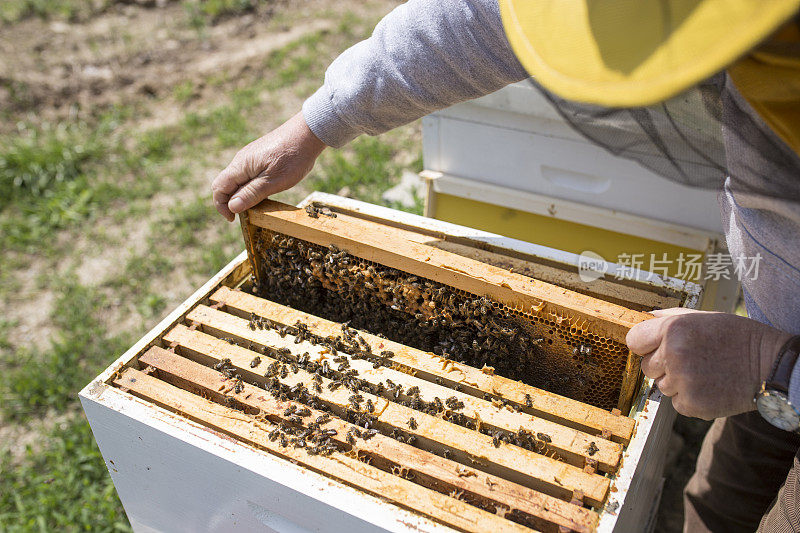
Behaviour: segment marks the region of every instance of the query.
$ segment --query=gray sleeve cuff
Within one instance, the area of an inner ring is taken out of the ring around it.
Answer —
[[[327,145],[334,148],[340,148],[362,133],[344,121],[336,111],[327,85],[323,85],[303,103],[302,110],[303,116],[311,131],[323,142]]]
[[[795,364],[790,378],[788,396],[790,402],[796,411],[800,412],[800,357]]]

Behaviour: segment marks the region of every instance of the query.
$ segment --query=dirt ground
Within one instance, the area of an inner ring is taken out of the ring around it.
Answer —
[[[0,319],[0,370],[14,368],[21,353],[33,358],[45,356],[59,339],[68,338],[75,326],[58,313],[69,287],[76,287],[98,301],[95,334],[123,345],[140,336],[242,247],[237,228],[223,224],[207,207],[208,183],[243,143],[271,129],[293,114],[320,82],[325,65],[346,47],[367,35],[379,18],[398,3],[387,0],[309,0],[254,2],[212,2],[145,0],[66,2],[76,7],[65,16],[57,3],[44,1],[37,4],[43,12],[33,15],[11,9],[12,16],[0,25],[0,147],[10,144],[23,127],[47,132],[52,127],[81,125],[91,132],[114,114],[115,151],[91,174],[94,181],[135,189],[146,178],[152,181],[149,191],[97,203],[89,215],[59,227],[37,245],[15,245],[2,252],[0,302],[9,313]],[[678,418],[656,532],[680,532],[682,518],[680,490],[691,473],[706,423]],[[50,437],[51,431],[79,415],[74,389],[63,406],[41,408],[30,400],[32,416],[0,419],[0,450],[10,448],[15,466]],[[383,137],[380,145],[360,144],[368,161],[386,152],[384,167],[395,174],[375,187],[386,189],[399,179],[399,170],[418,162],[422,146],[417,123]],[[358,165],[359,149],[330,156],[320,164],[317,178],[281,197],[295,202],[339,169]],[[100,354],[75,383],[84,383],[115,356]],[[163,137],[167,155],[158,158],[140,148]],[[0,212],[0,222],[27,224],[24,212]],[[194,122],[205,128],[202,138],[193,139]],[[202,122],[210,113],[219,113],[220,121]],[[124,163],[131,153],[147,162]],[[235,106],[235,113],[221,114],[226,106]],[[31,2],[14,0],[10,4],[26,6]]]
[[[80,121],[88,123],[122,105],[127,115],[122,118],[127,144],[135,143],[138,136],[182,127],[179,123],[193,113],[202,113],[227,100],[232,92],[272,79],[266,59],[308,36],[323,34],[332,42],[318,53],[331,59],[354,38],[331,35],[336,26],[352,19],[360,32],[396,4],[390,1],[342,2],[278,0],[252,4],[256,7],[193,22],[188,14],[193,2],[109,2],[100,9],[81,11],[75,19],[27,17],[0,30],[0,108],[5,116],[0,121],[0,134],[13,135],[19,123],[68,125]],[[152,233],[141,218],[120,217],[118,212],[100,216],[95,225],[103,228],[104,247],[98,249],[94,232],[70,231],[60,233],[56,255],[70,255],[62,261],[36,254],[14,254],[22,267],[11,272],[15,291],[7,296],[10,321],[17,325],[8,333],[11,344],[44,347],[52,333],[50,313],[55,294],[40,278],[55,267],[60,275],[74,269],[82,283],[99,286],[114,268],[129,257],[143,252]],[[214,160],[196,163],[191,181],[178,189],[167,186],[147,200],[148,220],[157,219],[174,205],[184,203],[207,193],[209,182],[244,142],[205,153]],[[260,92],[246,119],[263,134],[296,111],[313,86],[320,83],[320,72],[310,71],[307,78],[284,89]],[[178,276],[161,280],[170,294],[186,295],[196,281]],[[113,332],[129,331],[138,317],[129,315],[108,321]],[[286,196],[294,202],[309,192],[302,185]]]
[[[237,85],[236,78],[245,83],[254,76],[245,74],[270,53],[311,32],[332,29],[338,17],[345,13],[368,16],[387,11],[393,2],[327,2],[320,0],[285,1],[275,0],[199,28],[185,23],[187,7],[185,2],[119,2],[77,21],[24,19],[0,35],[0,107],[20,112],[35,111],[42,120],[68,119],[76,109],[99,110],[114,104],[144,101],[151,120],[141,121],[141,129],[150,129],[173,121],[190,107],[201,107]],[[185,99],[193,104],[178,106],[162,99],[182,83],[199,79]],[[227,78],[223,84],[207,78],[222,72]]]

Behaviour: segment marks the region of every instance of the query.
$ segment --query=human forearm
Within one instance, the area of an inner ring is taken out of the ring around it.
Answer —
[[[496,0],[410,0],[387,15],[376,27],[370,38],[355,45],[339,56],[327,69],[324,85],[303,104],[303,114],[311,130],[326,144],[338,148],[362,133],[375,135],[412,121],[438,109],[493,92],[509,84],[526,78],[526,73],[514,55],[504,34]]]
[[[455,103],[487,94],[527,76],[513,54],[504,34],[496,0],[410,0],[385,17],[378,25],[370,38],[345,51],[327,70],[325,84],[303,105],[303,111],[275,130],[245,147],[216,178],[212,185],[214,203],[220,213],[232,222],[235,214],[251,207],[268,196],[295,185],[307,174],[325,145],[340,147],[362,133],[378,134]]]

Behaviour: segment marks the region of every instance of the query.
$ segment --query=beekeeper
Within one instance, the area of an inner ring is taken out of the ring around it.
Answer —
[[[348,49],[328,67],[323,84],[286,123],[242,149],[212,183],[213,201],[227,220],[270,195],[291,187],[304,178],[326,146],[340,147],[362,134],[376,135],[456,103],[484,95],[527,78],[577,131],[614,153],[632,159],[667,178],[693,187],[717,187],[728,246],[733,258],[761,257],[757,276],[741,279],[749,318],[711,312],[665,311],[632,329],[626,339],[632,351],[643,355],[642,368],[684,415],[715,420],[703,444],[696,470],[685,491],[685,531],[800,531],[800,466],[798,462],[800,387],[800,173],[800,0],[499,0],[411,0],[386,15],[369,38]]]

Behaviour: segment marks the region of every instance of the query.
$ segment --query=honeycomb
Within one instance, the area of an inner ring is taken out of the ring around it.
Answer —
[[[257,295],[311,314],[354,327],[423,350],[608,410],[617,407],[628,351],[624,344],[588,331],[587,326],[567,317],[544,311],[525,312],[512,309],[484,295],[473,294],[427,279],[359,258],[334,247],[327,248],[262,228],[255,228],[253,235],[256,274],[252,290]]]

